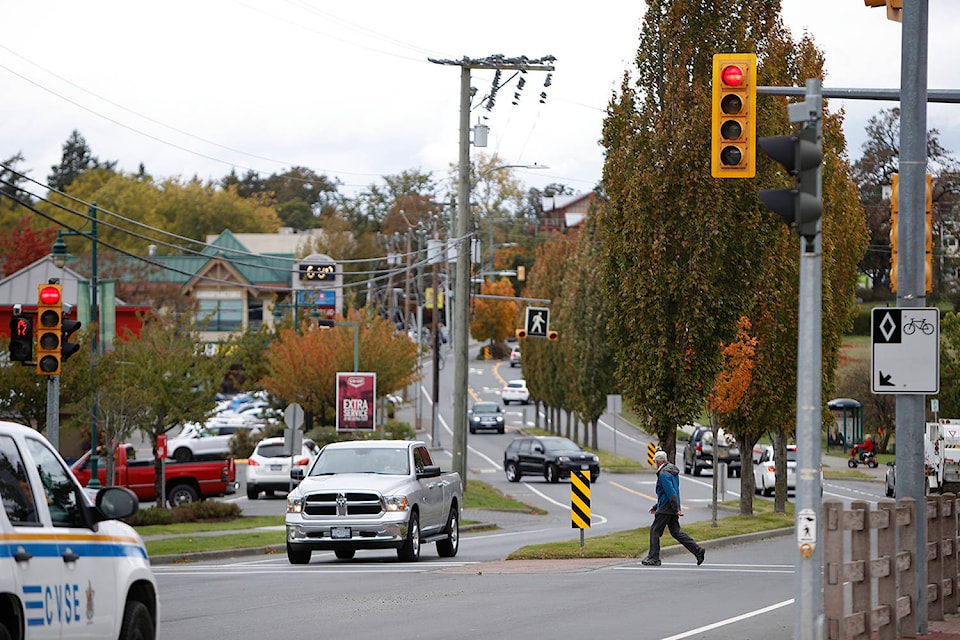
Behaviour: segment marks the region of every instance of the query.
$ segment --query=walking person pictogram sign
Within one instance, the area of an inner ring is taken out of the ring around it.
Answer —
[[[547,337],[549,326],[549,309],[538,307],[526,307],[525,326],[527,337]]]

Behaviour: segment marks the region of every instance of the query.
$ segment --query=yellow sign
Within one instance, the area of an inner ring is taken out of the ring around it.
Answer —
[[[444,307],[444,298],[443,293],[441,290],[438,301],[438,306],[434,308],[434,289],[431,287],[427,287],[425,290],[425,308],[430,309],[437,308],[442,310]]]

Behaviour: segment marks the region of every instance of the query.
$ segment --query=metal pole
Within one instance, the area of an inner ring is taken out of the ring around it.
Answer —
[[[433,344],[433,359],[432,402],[431,424],[432,444],[435,448],[441,446],[438,424],[439,384],[439,351],[440,347],[439,332],[439,307],[438,303],[439,297],[438,291],[439,281],[439,261],[434,261],[432,268],[432,301],[431,318],[433,326],[432,340]]]
[[[91,256],[91,319],[93,323],[91,373],[96,380],[94,370],[96,366],[100,351],[100,323],[98,302],[97,239],[97,213],[96,202],[90,206],[92,251]],[[101,485],[98,475],[97,437],[98,433],[98,394],[95,388],[93,396],[91,432],[91,454],[90,459],[91,475],[87,486],[92,489],[98,489]]]
[[[925,307],[924,230],[926,155],[926,128],[928,12],[928,0],[917,0],[905,3],[902,14],[900,168],[899,261],[897,307]],[[896,402],[896,429],[901,436],[897,440],[898,472],[896,495],[898,500],[904,497],[914,498],[917,505],[925,505],[924,466],[924,395],[897,395]],[[927,544],[927,520],[921,517],[916,519],[914,548],[917,553],[917,592],[910,595],[916,604],[915,631],[919,636],[927,633],[928,621],[926,548]],[[904,470],[901,484],[900,468]]]
[[[466,443],[467,424],[466,420],[468,385],[468,335],[470,235],[469,194],[470,68],[464,64],[461,68],[460,98],[459,175],[458,187],[457,238],[458,242],[455,289],[455,322],[454,348],[455,368],[453,398],[453,469],[459,473],[465,490],[467,486]]]
[[[797,482],[795,524],[797,534],[797,550],[795,554],[795,592],[797,597],[795,609],[794,638],[801,640],[816,640],[824,637],[822,576],[823,544],[818,544],[821,516],[820,446],[822,387],[821,305],[822,301],[822,235],[818,232],[811,243],[806,237],[800,237],[800,258],[798,317],[797,413]],[[814,128],[815,141],[820,145],[822,137],[822,101],[820,79],[809,79],[806,84],[807,89],[805,104],[817,119],[803,123],[801,127]],[[817,171],[817,181],[822,182],[822,171]],[[822,195],[822,188],[818,183],[816,191]]]
[[[59,376],[56,375],[47,377],[46,429],[46,437],[53,447],[59,451],[59,397],[60,393]]]

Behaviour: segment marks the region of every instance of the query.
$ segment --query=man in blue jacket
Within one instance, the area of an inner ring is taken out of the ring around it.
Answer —
[[[705,556],[705,549],[700,546],[686,533],[681,530],[678,517],[682,515],[680,502],[679,481],[679,470],[677,466],[668,462],[666,452],[660,450],[655,453],[653,460],[657,468],[656,492],[658,504],[650,508],[650,513],[655,514],[654,521],[650,529],[650,542],[648,556],[641,563],[646,566],[660,566],[660,539],[666,527],[674,538],[696,557],[698,566],[703,563]]]

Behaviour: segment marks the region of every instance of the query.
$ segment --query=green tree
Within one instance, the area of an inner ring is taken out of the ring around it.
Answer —
[[[113,161],[103,163],[94,155],[79,131],[74,130],[63,146],[62,158],[60,164],[51,166],[51,173],[46,180],[52,189],[63,191],[87,170],[101,168],[111,171],[115,169],[117,162]]]

